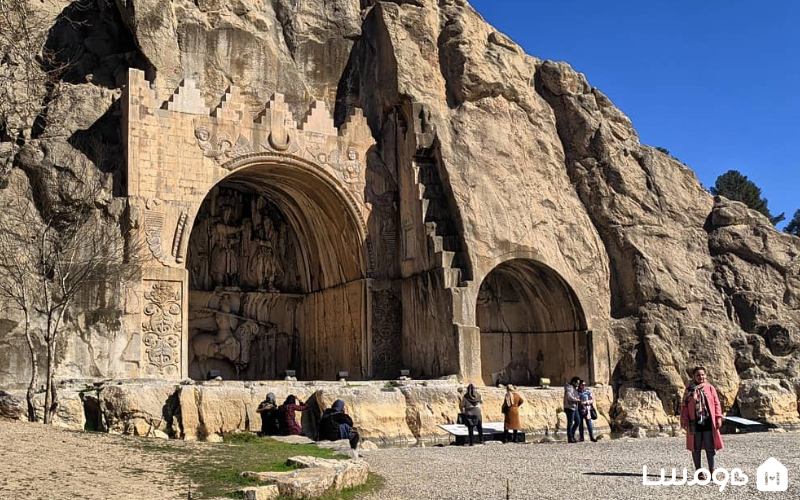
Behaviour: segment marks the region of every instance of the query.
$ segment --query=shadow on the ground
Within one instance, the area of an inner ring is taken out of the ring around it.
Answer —
[[[642,473],[618,472],[585,472],[582,474],[593,476],[605,476],[628,477],[642,477]],[[662,476],[653,474],[648,474],[648,477],[656,478],[660,478]]]

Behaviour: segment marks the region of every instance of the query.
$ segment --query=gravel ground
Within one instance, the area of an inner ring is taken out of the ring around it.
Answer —
[[[642,466],[647,464],[650,474],[663,468],[691,468],[691,460],[681,438],[619,439],[594,443],[498,444],[470,447],[395,448],[362,452],[363,457],[386,481],[382,491],[362,496],[359,500],[487,499],[502,500],[506,498],[506,479],[510,484],[510,499],[560,499],[572,497],[596,500],[637,498],[670,499],[724,498],[729,499],[800,499],[800,433],[772,434],[724,435],[727,448],[718,454],[718,466],[729,469],[739,468],[750,478],[746,486],[728,486],[720,494],[718,485],[694,486],[642,486]],[[167,455],[143,449],[144,439],[93,433],[72,432],[37,424],[0,422],[0,500],[72,499],[157,500],[186,499],[187,480],[170,472]],[[757,491],[755,471],[770,456],[779,459],[789,471],[789,491],[780,493]],[[191,448],[203,452],[208,444],[147,440],[152,444]]]
[[[510,482],[510,499],[556,499],[573,498],[598,499],[686,499],[709,498],[732,499],[800,499],[800,433],[773,434],[723,435],[726,449],[717,453],[717,467],[730,469],[739,468],[749,477],[745,486],[728,486],[720,493],[719,485],[669,486],[643,486],[642,481],[643,464],[648,466],[648,475],[658,473],[651,479],[658,479],[662,466],[671,474],[671,468],[687,468],[692,474],[691,456],[684,448],[685,438],[620,439],[572,444],[561,443],[539,444],[495,444],[471,447],[447,447],[388,449],[364,452],[364,457],[374,471],[386,478],[385,487],[379,492],[366,496],[362,500],[413,499],[506,500],[506,479]],[[775,457],[788,469],[789,489],[785,492],[759,492],[756,485],[756,469],[769,457]]]

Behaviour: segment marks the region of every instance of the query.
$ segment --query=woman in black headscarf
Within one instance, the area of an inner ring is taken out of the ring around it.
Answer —
[[[467,427],[469,435],[469,445],[473,447],[474,441],[474,427],[478,428],[479,444],[483,444],[482,415],[480,405],[482,400],[480,395],[473,384],[469,384],[465,393],[460,403],[460,407],[461,411],[464,415],[464,423]]]
[[[262,422],[261,431],[262,436],[278,435],[280,427],[278,413],[278,407],[274,393],[268,393],[265,400],[261,402],[256,412],[260,414]]]

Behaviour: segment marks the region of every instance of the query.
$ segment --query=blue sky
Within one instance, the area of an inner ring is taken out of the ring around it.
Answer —
[[[520,44],[530,54],[540,58],[569,62],[631,118],[643,144],[663,147],[694,170],[705,187],[712,186],[717,176],[732,168],[741,171],[760,187],[773,215],[785,211],[788,222],[800,204],[800,100],[800,2],[765,0],[760,2],[733,0],[574,1],[471,0],[471,4],[486,20]]]

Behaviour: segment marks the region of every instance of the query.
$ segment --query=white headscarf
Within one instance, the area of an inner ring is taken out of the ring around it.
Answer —
[[[515,385],[509,384],[507,387],[507,392],[505,398],[505,403],[507,407],[512,407],[514,404],[515,400],[514,396],[516,389]]]

